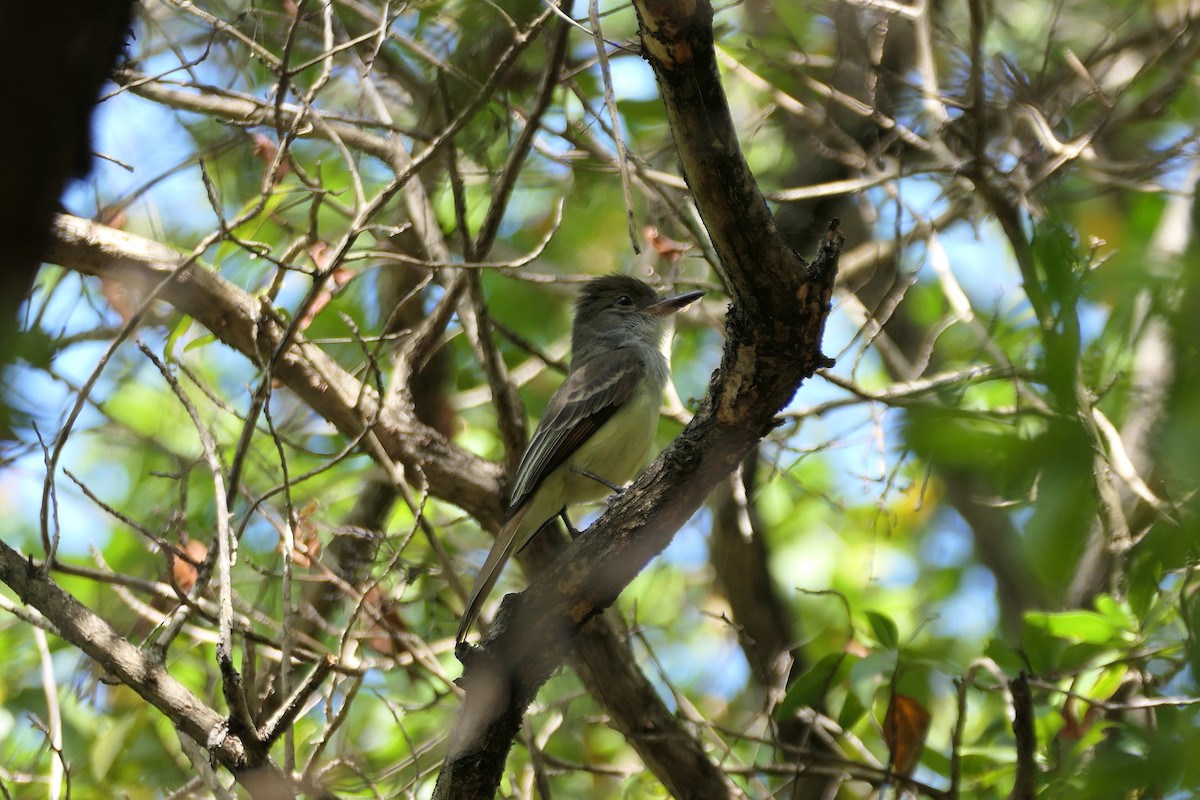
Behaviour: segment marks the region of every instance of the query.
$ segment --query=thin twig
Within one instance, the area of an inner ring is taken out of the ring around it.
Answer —
[[[213,483],[216,530],[215,545],[219,603],[217,659],[221,671],[224,696],[234,718],[248,735],[256,730],[244,693],[241,678],[233,662],[233,638],[232,567],[236,559],[235,544],[230,525],[230,510],[222,468],[216,450],[216,442],[178,381],[164,363],[158,359],[148,347],[139,341],[138,347],[160,372],[188,414],[196,430],[202,446],[204,460],[211,474]]]
[[[633,252],[637,254],[641,252],[637,235],[637,227],[634,214],[630,174],[627,152],[621,132],[620,117],[617,109],[611,74],[608,63],[606,45],[601,29],[598,5],[598,0],[589,0],[589,19],[592,29],[604,90],[605,103],[610,117],[622,183],[622,189],[626,211],[628,231]]]
[[[258,730],[259,739],[266,745],[271,745],[284,730],[291,730],[291,725],[304,709],[309,699],[316,691],[335,665],[334,659],[327,655],[319,661],[305,679],[270,718]],[[287,662],[285,657],[281,673],[288,673]]]

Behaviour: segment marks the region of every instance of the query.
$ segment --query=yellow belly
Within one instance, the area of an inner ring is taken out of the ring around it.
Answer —
[[[578,470],[587,470],[619,486],[633,478],[645,463],[653,444],[658,425],[659,398],[648,392],[638,392],[575,452],[564,466],[569,468],[564,475],[568,505],[598,499],[611,493],[611,489],[598,481],[579,474]]]
[[[530,499],[530,507],[520,525],[516,539],[521,547],[545,521],[558,514],[563,507],[599,499],[611,494],[611,489],[602,483],[579,473],[580,469],[595,473],[618,487],[633,478],[645,463],[653,445],[659,417],[660,399],[655,392],[646,391],[637,393],[577,450],[575,454],[546,477]]]

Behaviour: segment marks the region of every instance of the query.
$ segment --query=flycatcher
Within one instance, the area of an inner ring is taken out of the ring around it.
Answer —
[[[508,558],[523,548],[542,526],[569,506],[598,499],[631,479],[645,461],[654,442],[663,392],[669,377],[669,364],[664,352],[669,317],[704,294],[700,290],[661,299],[650,286],[631,276],[613,274],[586,282],[577,300],[572,335],[572,359],[566,379],[552,397],[520,463],[512,487],[506,521],[478,574],[456,638],[463,641]]]

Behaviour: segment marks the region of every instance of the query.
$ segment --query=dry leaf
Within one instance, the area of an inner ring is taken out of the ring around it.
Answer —
[[[334,294],[352,280],[356,273],[350,268],[343,266],[339,266],[332,271],[329,279],[330,287],[328,283],[315,297],[299,320],[298,325],[298,330],[306,330],[312,323],[317,315],[332,301]],[[316,267],[322,270],[327,269],[330,255],[330,246],[326,242],[318,241],[309,246],[309,253]]]
[[[320,556],[322,544],[317,531],[317,526],[313,518],[319,507],[319,501],[313,500],[297,513],[297,522],[293,535],[294,546],[291,555],[291,559],[294,564],[302,568],[310,568]],[[285,549],[282,539],[276,549],[282,554]]]
[[[362,603],[367,611],[365,618],[368,622],[366,644],[383,655],[393,655],[397,653],[396,640],[389,632],[402,633],[407,629],[395,608],[395,603],[377,586],[372,586],[365,595]]]
[[[671,239],[661,234],[656,226],[644,226],[643,235],[646,242],[658,255],[663,257],[672,263],[678,261],[692,245]]]
[[[331,248],[330,244],[323,240],[317,240],[308,246],[308,253],[315,266],[319,269],[324,270],[327,266]]]
[[[198,578],[198,566],[207,556],[207,547],[199,541],[190,539],[185,536],[180,538],[179,547],[182,557],[177,555],[173,552],[169,553],[169,560],[171,573],[174,584],[185,593],[191,591]]]
[[[333,295],[329,289],[323,289],[313,300],[308,306],[305,312],[299,319],[297,324],[298,330],[306,330],[312,323],[315,319],[315,316],[319,313],[331,302]]]
[[[870,655],[870,649],[865,645],[851,638],[845,645],[843,649],[845,653],[856,656],[860,658],[864,658]]]
[[[884,738],[890,750],[889,769],[897,775],[909,776],[917,765],[931,724],[931,713],[917,700],[909,696],[893,693],[885,717],[883,727]]]
[[[1077,715],[1075,710],[1077,705],[1073,698],[1068,697],[1064,700],[1061,712],[1064,724],[1057,734],[1058,738],[1079,740],[1089,731],[1100,711],[1100,706],[1095,704],[1089,704],[1081,720]]]
[[[106,226],[112,228],[119,230],[124,230],[127,220],[127,216],[123,208],[119,207],[103,209],[98,216],[97,221]]]
[[[136,312],[138,307],[136,295],[129,288],[118,282],[107,278],[101,278],[101,292],[112,309],[118,313],[124,323],[128,323]]]
[[[274,162],[278,152],[278,145],[263,134],[257,133],[252,136],[252,154],[264,164],[264,173],[269,170]],[[285,157],[280,163],[273,177],[272,185],[278,185],[291,169],[288,161]]]

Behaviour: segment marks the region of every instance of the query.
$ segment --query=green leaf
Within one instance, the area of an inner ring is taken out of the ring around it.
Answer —
[[[1185,655],[1192,670],[1195,674],[1200,675],[1200,594],[1193,594],[1184,601],[1182,611],[1182,621],[1187,628],[1188,634],[1184,640]]]
[[[898,628],[895,622],[882,613],[868,610],[864,612],[871,626],[874,637],[883,647],[890,649],[896,649],[899,643]]]
[[[812,10],[807,4],[782,2],[774,5],[776,13],[794,42],[798,44],[806,43],[809,39],[812,26]]]
[[[117,757],[125,748],[129,733],[133,726],[139,722],[139,715],[131,715],[117,721],[107,732],[102,732],[97,735],[91,749],[89,764],[91,775],[98,782],[103,782]]]
[[[30,366],[40,369],[48,369],[59,352],[58,348],[54,340],[41,328],[35,328],[22,332],[21,336],[15,337],[13,353],[27,362]]]
[[[1157,598],[1157,589],[1162,579],[1163,571],[1161,562],[1156,558],[1142,559],[1135,563],[1130,571],[1128,599],[1132,613],[1138,618],[1144,619],[1149,613]]]
[[[1138,624],[1128,607],[1107,594],[1100,594],[1094,602],[1097,612],[1110,619],[1121,628],[1128,632],[1136,631]]]
[[[167,361],[174,361],[175,357],[174,353],[177,342],[191,326],[193,319],[190,315],[181,315],[171,328],[166,341],[164,351]]]
[[[1112,697],[1120,687],[1130,667],[1127,663],[1121,662],[1101,671],[1095,683],[1087,693],[1093,700],[1106,701]]]
[[[1045,288],[1051,299],[1069,306],[1075,302],[1078,290],[1077,272],[1079,264],[1076,241],[1073,232],[1056,223],[1047,222],[1038,225],[1032,243],[1034,256],[1045,277]]]
[[[198,349],[217,341],[216,335],[211,333],[199,337],[188,343],[184,348],[184,352],[189,352],[195,349]]]
[[[1028,663],[1028,668],[1037,674],[1050,674],[1058,671],[1063,653],[1066,649],[1066,643],[1052,635],[1045,627],[1031,622],[1027,613],[1021,636],[1021,651]]]
[[[867,710],[866,706],[859,697],[857,693],[852,691],[848,693],[838,716],[838,724],[845,730],[849,730],[863,718]]]
[[[864,699],[868,698],[882,685],[891,679],[896,669],[898,653],[894,650],[878,650],[854,663],[849,674],[851,682]]]
[[[799,708],[817,706],[821,704],[829,688],[841,679],[858,660],[858,657],[847,653],[833,653],[826,656],[793,681],[775,714],[776,721],[791,718]]]
[[[1025,616],[1026,624],[1044,631],[1057,638],[1094,644],[1107,644],[1124,638],[1122,628],[1110,618],[1101,614],[1089,611],[1067,611],[1065,612],[1028,612]]]
[[[1021,652],[1010,643],[1001,638],[995,637],[988,641],[984,651],[985,655],[990,658],[1004,671],[1011,674],[1015,674],[1026,668],[1026,664],[1021,656]]]
[[[894,649],[880,649],[857,661],[850,669],[848,697],[839,716],[840,723],[845,727],[850,727],[870,709],[881,688],[890,682],[895,674],[897,667],[898,651]]]
[[[1106,663],[1116,657],[1113,648],[1088,642],[1073,642],[1065,647],[1062,651],[1059,658],[1058,669],[1067,672],[1073,672],[1092,669],[1098,664]]]

